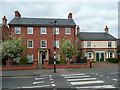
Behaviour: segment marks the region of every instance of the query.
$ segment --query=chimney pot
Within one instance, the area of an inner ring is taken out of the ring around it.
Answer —
[[[109,32],[109,30],[108,26],[106,26],[105,31],[106,34],[110,33]]]
[[[20,15],[19,11],[15,11],[15,17],[21,17],[21,13]]]
[[[72,13],[69,13],[68,18],[68,19],[72,19]]]
[[[3,25],[7,25],[7,20],[5,15],[2,19],[2,23]]]

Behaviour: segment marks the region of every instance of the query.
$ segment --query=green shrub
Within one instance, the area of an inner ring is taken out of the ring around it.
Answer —
[[[109,61],[107,62],[114,63],[119,63],[119,59],[117,58],[109,58],[105,60]]]
[[[20,58],[19,63],[20,64],[28,64],[28,59],[24,56]]]
[[[60,64],[65,64],[65,58],[62,56],[60,56]]]
[[[92,63],[96,63],[96,61],[92,60],[93,61],[89,61]]]

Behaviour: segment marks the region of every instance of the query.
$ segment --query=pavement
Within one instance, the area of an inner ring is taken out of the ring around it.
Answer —
[[[9,77],[24,76],[36,76],[45,75],[52,74],[50,75],[55,74],[53,69],[37,69],[35,70],[10,70],[2,71],[2,76],[0,77]],[[92,71],[96,70],[96,71],[102,68],[105,68],[103,69],[108,68],[116,67],[117,70],[118,68],[118,64],[115,64],[103,62],[96,62],[98,63],[93,63],[93,64],[92,68],[76,68],[80,71],[81,69],[81,72],[86,71],[86,70],[91,72],[92,69]],[[73,68],[69,68],[65,69],[56,69],[57,73],[56,71],[56,74],[62,74],[60,75],[64,74],[75,73]]]

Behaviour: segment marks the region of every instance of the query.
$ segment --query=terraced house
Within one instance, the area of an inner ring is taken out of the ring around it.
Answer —
[[[117,39],[110,34],[109,33],[109,29],[106,25],[105,32],[79,32],[77,38],[78,36],[78,41],[79,41],[78,45],[81,52],[80,56],[83,57],[88,57],[86,58],[91,60],[98,61],[106,61],[107,58],[117,58]]]
[[[61,39],[62,40],[65,36],[69,38],[70,38],[72,43],[74,43],[76,35],[75,29],[76,25],[72,17],[72,13],[69,13],[67,19],[44,18],[27,18],[21,17],[21,13],[20,15],[19,11],[15,11],[15,17],[8,23],[10,30],[11,34],[13,34],[12,37],[20,37],[18,36],[23,35],[27,43],[28,51],[26,54],[27,57],[29,61],[29,63],[33,63],[33,59],[38,59],[38,63],[41,64],[43,64],[43,60],[48,58],[49,62],[52,62],[54,54],[54,48],[53,50],[54,42],[54,33],[56,33],[56,38],[55,43],[57,50],[56,48],[56,52],[57,60],[60,61],[59,44]]]

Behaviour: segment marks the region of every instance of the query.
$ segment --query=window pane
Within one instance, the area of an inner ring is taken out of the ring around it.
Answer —
[[[33,63],[33,54],[29,54],[27,55],[28,63]]]
[[[59,48],[59,40],[55,40],[54,45],[55,46],[57,47],[55,48]]]
[[[46,28],[41,28],[41,34],[46,34]]]
[[[59,61],[60,61],[60,54],[56,54],[56,60]]]
[[[21,34],[21,28],[19,27],[15,27],[15,34]]]
[[[71,28],[65,28],[65,34],[71,34]]]
[[[46,48],[47,44],[46,46],[46,40],[42,40],[41,43],[41,47],[42,47]]]
[[[59,28],[54,28],[54,34],[59,34]]]
[[[28,27],[27,30],[28,35],[29,34],[33,34],[33,27]]]
[[[28,48],[32,48],[33,46],[33,41],[28,41]]]
[[[91,42],[87,42],[87,47],[91,47]]]
[[[108,47],[112,47],[112,42],[108,42]]]

